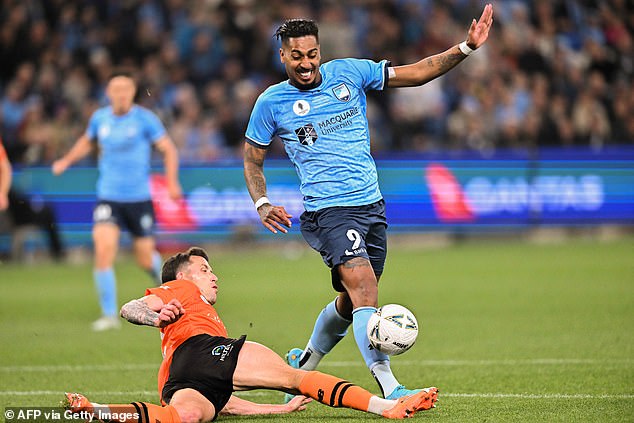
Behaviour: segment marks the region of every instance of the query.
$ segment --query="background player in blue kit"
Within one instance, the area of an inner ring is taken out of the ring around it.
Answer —
[[[136,84],[133,78],[125,73],[117,73],[110,78],[105,91],[111,105],[96,110],[91,117],[86,131],[63,157],[53,163],[52,170],[55,175],[63,173],[69,166],[88,155],[97,144],[99,148],[99,178],[97,184],[97,203],[93,215],[93,236],[95,261],[94,276],[103,316],[93,323],[93,329],[99,331],[120,327],[116,291],[116,282],[113,266],[118,247],[121,228],[127,229],[133,237],[133,247],[137,263],[150,274],[156,283],[160,283],[160,272],[162,259],[156,248],[153,235],[155,219],[150,192],[151,153],[153,147],[163,154],[165,173],[169,194],[172,199],[180,198],[182,193],[178,178],[178,153],[164,126],[153,112],[134,103]]]
[[[392,66],[389,62],[353,59],[340,59],[321,64],[318,28],[313,21],[299,19],[286,21],[275,34],[282,42],[280,57],[289,79],[270,87],[262,93],[256,102],[246,132],[244,169],[247,186],[263,225],[273,232],[286,232],[291,225],[290,216],[282,205],[273,205],[266,196],[266,183],[263,167],[267,149],[275,136],[280,138],[299,176],[305,211],[300,218],[302,234],[311,247],[320,252],[324,261],[331,269],[333,286],[339,293],[338,297],[324,308],[316,321],[313,332],[304,350],[294,349],[288,353],[289,364],[311,371],[346,333],[351,323],[358,348],[386,398],[392,399],[413,394],[398,382],[391,370],[388,356],[370,348],[366,332],[368,319],[378,305],[378,282],[383,270],[387,249],[385,206],[378,184],[376,167],[370,152],[369,128],[366,113],[366,91],[395,87],[419,86],[449,71],[485,42],[493,21],[492,5],[487,4],[478,22],[472,21],[465,41],[443,52],[404,66]]]

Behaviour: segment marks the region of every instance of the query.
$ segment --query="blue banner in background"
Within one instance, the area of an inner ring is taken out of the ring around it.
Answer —
[[[406,232],[470,230],[515,229],[539,225],[634,225],[634,150],[630,149],[608,154],[551,152],[537,158],[498,155],[491,158],[434,157],[422,159],[391,158],[377,161],[381,189],[386,201],[390,232]],[[269,233],[260,224],[244,182],[242,162],[204,167],[183,167],[179,175],[185,194],[183,201],[174,202],[167,196],[164,181],[158,168],[152,180],[152,194],[157,215],[159,240],[179,239],[190,242],[220,239],[234,233],[236,227],[249,228],[259,234]],[[91,167],[70,168],[63,176],[53,177],[49,168],[25,168],[17,170],[14,177],[16,187],[54,205],[65,238],[72,241],[89,243],[97,170]],[[275,204],[284,205],[293,216],[296,223],[303,209],[298,179],[292,166],[287,160],[269,160],[265,168],[269,197]],[[298,224],[291,231],[299,233]]]

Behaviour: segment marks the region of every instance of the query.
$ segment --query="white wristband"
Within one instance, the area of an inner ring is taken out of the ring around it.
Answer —
[[[462,41],[458,46],[462,53],[467,56],[471,54],[475,50],[471,48],[467,45],[466,41]]]
[[[265,196],[259,198],[254,204],[256,211],[260,207],[265,204],[270,204],[270,203],[269,199]]]

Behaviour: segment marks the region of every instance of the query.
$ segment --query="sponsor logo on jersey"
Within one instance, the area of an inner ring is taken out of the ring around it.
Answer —
[[[346,102],[350,100],[351,96],[351,95],[350,91],[345,83],[343,83],[333,88],[333,92],[336,98],[340,100],[341,101]]]
[[[317,133],[313,125],[310,123],[295,130],[295,132],[299,140],[302,145],[311,146],[315,143],[318,138]]]
[[[307,101],[303,100],[297,100],[293,105],[293,111],[296,115],[300,116],[304,116],[309,113],[310,109],[310,105]]]
[[[353,122],[352,119],[356,116],[360,115],[360,111],[359,107],[353,107],[349,109],[336,115],[330,117],[318,123],[318,126],[322,133],[325,135],[333,133],[347,126],[351,126]]]

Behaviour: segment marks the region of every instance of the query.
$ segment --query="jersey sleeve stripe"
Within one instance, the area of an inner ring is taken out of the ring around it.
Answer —
[[[391,61],[386,61],[384,62],[383,75],[383,81],[381,89],[382,90],[388,87],[389,79],[389,72],[388,68],[391,67]]]
[[[250,144],[258,148],[265,149],[269,148],[269,144],[263,143],[253,139],[247,136],[245,136],[245,140]]]

